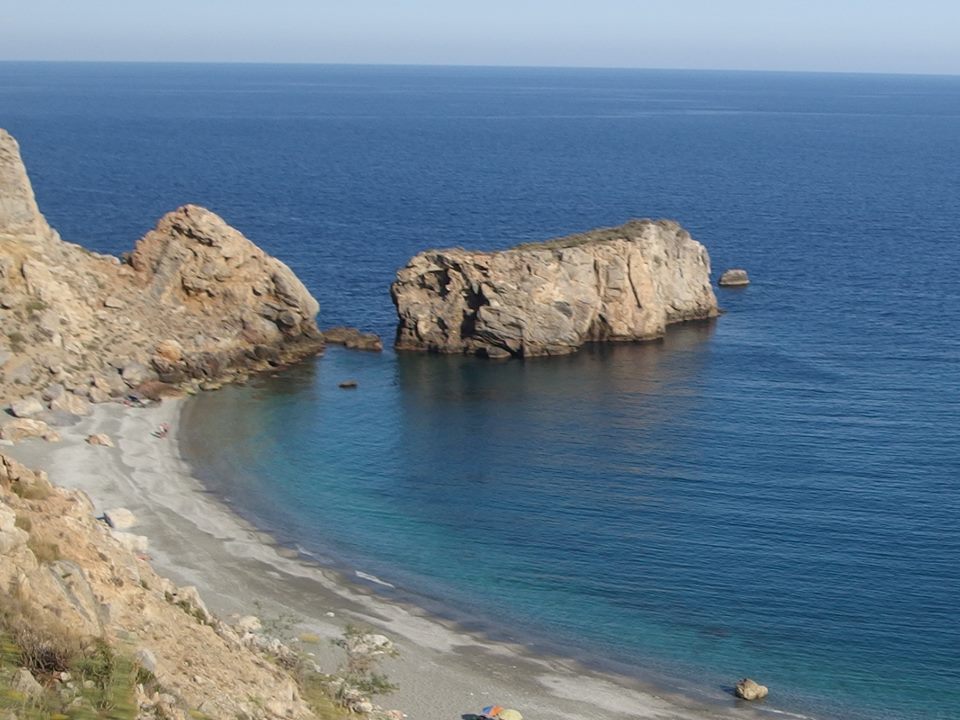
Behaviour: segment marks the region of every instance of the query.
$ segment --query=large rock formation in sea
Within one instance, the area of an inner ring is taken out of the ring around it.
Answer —
[[[435,250],[418,254],[398,273],[390,291],[399,315],[396,349],[473,354],[490,357],[524,357],[571,353],[591,341],[638,341],[662,337],[668,324],[717,316],[717,302],[710,283],[710,261],[706,249],[673,221],[634,220],[624,225],[495,252],[471,252],[463,249]]]
[[[44,393],[44,404],[71,414],[83,413],[86,401],[103,401],[156,381],[184,385],[210,383],[293,360],[318,351],[324,345],[314,320],[319,306],[296,276],[279,260],[272,258],[215,214],[199,206],[186,205],[162,217],[155,228],[140,240],[128,260],[97,254],[61,240],[40,213],[15,139],[0,129],[0,335],[0,397],[9,400]]]

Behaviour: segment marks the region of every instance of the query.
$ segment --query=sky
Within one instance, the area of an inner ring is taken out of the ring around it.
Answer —
[[[960,0],[277,0],[0,0],[0,60],[177,61],[557,66],[773,70],[960,74]]]

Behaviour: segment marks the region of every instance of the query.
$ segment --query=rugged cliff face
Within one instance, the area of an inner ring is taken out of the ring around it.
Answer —
[[[522,357],[571,353],[590,341],[638,341],[661,337],[670,323],[715,317],[719,311],[710,282],[710,264],[707,250],[674,221],[634,220],[622,226],[491,253],[470,252],[460,249],[423,252],[399,272],[391,290],[399,318],[396,349],[475,354],[490,357]]]
[[[314,320],[319,306],[295,275],[280,261],[270,257],[211,211],[189,205],[167,214],[139,243],[127,263],[62,241],[40,214],[14,138],[0,129],[0,398],[13,399],[34,396],[52,410],[82,415],[87,402],[102,402],[153,381],[192,385],[231,379],[235,374],[268,367],[318,351],[323,343]]]
[[[96,640],[106,643],[114,665],[124,656],[132,658],[142,671],[129,708],[119,708],[109,717],[176,718],[314,718],[293,677],[257,646],[260,639],[240,626],[232,627],[209,613],[194,588],[180,588],[154,572],[144,555],[130,548],[130,534],[110,530],[106,524],[94,519],[93,507],[83,494],[54,488],[44,473],[33,471],[0,454],[0,638],[20,645],[18,662],[32,661],[32,669],[57,693],[76,696],[74,709],[78,717],[101,717],[89,711],[79,688],[80,678],[61,675],[59,664]],[[7,672],[0,657],[0,675]],[[21,694],[33,694],[20,686]]]

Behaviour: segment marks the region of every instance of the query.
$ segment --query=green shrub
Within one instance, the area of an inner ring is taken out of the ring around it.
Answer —
[[[392,646],[388,649],[379,648],[372,651],[364,642],[364,638],[373,631],[352,625],[347,625],[341,638],[332,642],[346,652],[346,660],[341,666],[338,674],[345,682],[339,686],[337,700],[341,701],[345,699],[344,695],[352,688],[367,696],[388,694],[398,689],[397,685],[389,681],[386,675],[378,671],[379,663],[385,658],[399,656],[399,651]]]

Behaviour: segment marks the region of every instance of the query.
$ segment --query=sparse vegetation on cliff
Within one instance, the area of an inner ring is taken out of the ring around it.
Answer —
[[[19,720],[47,720],[53,718],[88,720],[103,718],[133,720],[139,716],[139,705],[136,698],[138,684],[145,691],[155,692],[159,687],[154,678],[148,677],[129,655],[119,653],[103,639],[84,640],[63,625],[34,613],[29,606],[8,595],[0,595],[0,709],[13,711]]]
[[[519,244],[512,249],[517,250],[560,249],[600,243],[629,238],[643,232],[648,225],[660,225],[666,228],[670,227],[679,230],[679,225],[671,221],[643,219],[633,219],[620,226],[605,228],[599,228],[582,233],[577,233],[545,240],[528,242]]]

